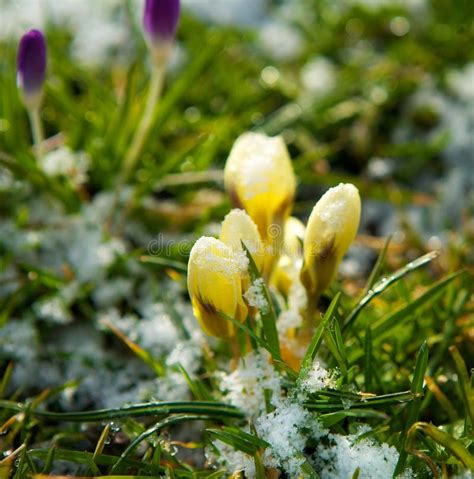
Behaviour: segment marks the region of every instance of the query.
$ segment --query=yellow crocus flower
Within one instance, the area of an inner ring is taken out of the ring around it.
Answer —
[[[211,237],[201,237],[195,244],[191,251],[188,266],[188,288],[194,313],[204,331],[209,335],[225,339],[234,337],[236,328],[233,323],[223,318],[219,313],[223,313],[241,322],[245,321],[247,314],[247,308],[242,297],[242,279],[246,265],[242,258],[238,258],[231,248],[226,245],[221,241]]]
[[[315,205],[309,218],[304,239],[304,262],[301,274],[301,280],[308,293],[309,303],[313,303],[325,289],[329,286],[335,275],[340,262],[356,235],[360,220],[361,204],[358,190],[353,184],[341,184],[328,190]]]
[[[264,260],[265,249],[262,243],[257,227],[248,214],[244,210],[238,209],[232,209],[226,216],[222,224],[219,239],[228,246],[235,252],[241,254],[245,254],[241,242],[243,242],[251,254],[258,270],[261,272]]]
[[[275,268],[272,278],[272,282],[286,297],[292,284],[298,277],[301,268],[303,255],[302,248],[302,244],[305,232],[305,226],[298,218],[291,216],[286,221],[284,227],[284,234],[282,254]]]
[[[262,240],[267,249],[263,275],[268,278],[275,262],[279,255],[283,238],[283,225],[291,209],[295,193],[296,181],[291,162],[285,143],[281,137],[269,137],[263,134],[249,132],[240,136],[234,144],[227,161],[224,174],[225,186],[235,207],[245,209],[257,226]]]

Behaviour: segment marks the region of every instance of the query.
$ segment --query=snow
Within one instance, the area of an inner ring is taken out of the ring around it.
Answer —
[[[290,61],[295,59],[301,54],[303,47],[303,40],[301,34],[294,28],[283,21],[277,20],[269,20],[260,28],[259,41],[261,47],[267,55],[276,60],[281,61]]]
[[[244,296],[250,306],[257,308],[261,314],[267,314],[269,310],[269,306],[263,290],[264,286],[264,282],[262,278],[257,278],[250,286],[244,294]]]
[[[302,68],[300,74],[301,82],[306,91],[312,95],[318,96],[326,94],[333,88],[336,82],[336,67],[329,59],[322,57],[315,57],[306,63]]]
[[[269,451],[268,447],[264,454],[264,464],[268,467],[281,467],[292,477],[297,477],[301,472],[301,467],[304,462],[304,457],[302,453],[306,443],[307,437],[303,430],[316,421],[312,414],[303,408],[298,404],[286,399],[281,401],[278,407],[272,412],[258,418],[255,424],[259,437],[270,443],[272,447]]]
[[[225,467],[227,468],[229,472],[236,472],[241,471],[245,473],[245,477],[250,479],[255,478],[256,474],[255,465],[253,458],[242,452],[234,449],[229,445],[219,440],[213,441],[213,446],[217,449],[218,455],[209,449],[206,451],[206,455],[209,461]]]
[[[57,296],[53,296],[55,297],[46,298],[42,300],[35,303],[35,310],[38,317],[45,320],[53,323],[62,324],[70,323],[72,320],[72,316],[70,312],[62,299]]]
[[[248,132],[239,136],[233,146],[226,165],[226,183],[237,184],[238,193],[244,203],[252,201],[262,195],[274,194],[281,202],[281,196],[294,195],[295,181],[291,163],[285,143],[280,136],[270,137],[262,133]]]
[[[337,434],[327,434],[329,445],[325,445],[320,442],[313,458],[315,462],[321,469],[320,476],[326,479],[348,479],[352,478],[355,471],[359,466],[360,470],[359,479],[383,479],[392,477],[398,460],[399,455],[395,447],[384,444],[377,444],[374,440],[369,438],[359,439],[361,433],[367,432],[367,428],[362,428],[359,433],[345,436]],[[411,477],[410,471],[404,477]]]
[[[191,252],[190,262],[195,263],[197,267],[201,269],[228,275],[237,273],[240,274],[245,263],[242,255],[236,255],[231,248],[216,238],[203,236],[196,241]]]
[[[253,352],[240,359],[238,366],[231,374],[221,373],[220,389],[223,393],[224,400],[246,412],[249,417],[256,417],[265,411],[265,390],[270,390],[272,393],[272,400],[278,400],[281,393],[280,386],[280,379],[273,367],[269,361],[269,354],[262,350],[258,352]]]
[[[298,477],[303,473],[301,468],[306,461],[317,470],[321,477],[329,479],[350,479],[359,466],[362,479],[384,479],[392,476],[398,457],[397,449],[387,444],[379,444],[374,439],[360,436],[370,431],[369,427],[360,428],[356,434],[344,435],[331,433],[319,424],[315,415],[300,405],[301,395],[287,396],[282,386],[281,378],[270,363],[268,354],[263,349],[241,358],[237,367],[233,372],[227,375],[220,373],[220,388],[223,394],[223,400],[239,408],[246,413],[247,417],[254,425],[258,436],[270,444],[265,450],[262,457],[264,465],[269,468],[274,468],[286,473],[290,477]],[[213,444],[217,450],[216,454],[208,451],[209,459],[233,472],[240,470],[245,471],[247,478],[255,478],[254,467],[248,456],[216,440]],[[335,387],[333,372],[325,368],[320,361],[316,360],[302,386],[302,392],[309,393],[328,387]],[[317,445],[316,452],[310,456],[305,456],[305,449],[309,440],[316,441]],[[271,391],[270,410],[266,408],[265,390]],[[410,470],[404,477],[411,477]]]
[[[44,172],[49,176],[64,176],[69,177],[74,185],[80,185],[86,182],[88,177],[87,172],[91,160],[87,154],[80,152],[76,153],[67,147],[61,147],[49,152],[40,158],[40,165]]]
[[[303,390],[308,393],[314,393],[320,390],[327,388],[335,388],[336,385],[334,379],[334,375],[325,368],[319,361],[315,360],[312,366],[304,380],[302,382],[301,386]]]
[[[277,328],[280,336],[283,339],[289,331],[302,325],[302,317],[298,311],[293,310],[289,309],[290,310],[285,310],[281,312],[278,318],[277,324]]]
[[[251,218],[244,210],[238,209],[232,209],[225,217],[222,223],[219,238],[222,241],[233,250],[237,257],[242,274],[246,272],[248,267],[249,261],[242,245],[242,241],[251,254],[258,267],[261,263],[264,252],[264,248],[257,227]]]
[[[351,184],[346,184],[340,183],[338,186],[330,188],[320,199],[313,210],[313,212],[317,212],[321,220],[333,231],[338,231],[343,228],[346,216],[350,209],[352,213],[352,203],[358,194],[357,189]]]

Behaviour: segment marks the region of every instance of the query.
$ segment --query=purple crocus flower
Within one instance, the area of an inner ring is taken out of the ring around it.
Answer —
[[[170,42],[173,40],[176,30],[179,17],[180,7],[180,0],[146,0],[145,2],[143,22],[145,32],[151,43]]]
[[[41,96],[42,86],[45,78],[46,68],[46,42],[42,33],[39,30],[33,29],[22,36],[19,45],[17,59],[17,85],[22,89],[25,101],[28,107],[38,102]]]

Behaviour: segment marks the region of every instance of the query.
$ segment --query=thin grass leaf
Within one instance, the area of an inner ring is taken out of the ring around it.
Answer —
[[[298,377],[298,375],[288,364],[283,361],[275,360],[273,360],[273,363],[276,368],[281,371],[287,374],[291,381],[296,381]]]
[[[255,455],[259,449],[264,449],[270,446],[270,444],[254,435],[245,432],[237,428],[228,427],[224,427],[221,429],[205,429],[208,433],[237,450],[241,451],[251,456]]]
[[[7,456],[0,461],[0,478],[10,479],[10,472],[17,457],[19,457],[19,463],[14,477],[18,477],[18,473],[23,468],[23,464],[25,461],[25,457],[26,445],[22,444]]]
[[[229,316],[224,313],[218,312],[221,317],[226,320],[230,321],[239,328],[246,332],[256,343],[266,350],[271,354],[271,349],[267,342],[266,342],[264,338],[257,336],[251,328]]]
[[[318,421],[320,421],[324,427],[328,428],[348,417],[365,418],[387,419],[387,414],[373,409],[349,409],[323,414],[318,417]]]
[[[356,409],[368,409],[376,407],[387,407],[393,405],[409,402],[413,400],[416,396],[410,391],[405,391],[383,395],[375,396],[359,395],[335,397],[330,396],[327,391],[320,391],[312,396],[318,396],[322,399],[312,399],[304,402],[304,407],[310,410],[322,412],[336,412],[344,408],[347,410]],[[329,399],[323,399],[326,395],[330,397]]]
[[[408,406],[407,417],[405,424],[400,436],[399,443],[399,448],[400,454],[393,476],[395,478],[402,473],[405,467],[407,456],[406,446],[408,430],[417,421],[419,413],[423,391],[423,383],[428,363],[429,350],[426,341],[421,346],[417,355],[414,374],[410,390],[414,396],[413,402]]]
[[[453,304],[451,310],[447,312],[445,323],[442,333],[442,341],[437,346],[434,353],[430,359],[428,367],[428,372],[431,376],[435,376],[436,371],[443,362],[447,351],[450,345],[454,342],[454,338],[457,332],[456,321],[461,315],[470,296],[470,292],[466,289],[462,289],[453,301]]]
[[[243,418],[243,413],[233,406],[223,404],[218,402],[202,401],[177,401],[175,402],[159,402],[141,403],[114,408],[82,412],[67,412],[61,413],[35,410],[29,411],[34,417],[58,421],[85,422],[92,422],[103,421],[121,418],[151,416],[163,416],[180,413],[197,414],[204,414],[218,418],[222,416],[237,418]],[[0,407],[18,412],[24,412],[26,409],[26,405],[13,401],[0,400]]]
[[[263,451],[259,450],[258,449],[254,455],[255,470],[256,474],[256,479],[266,479],[267,475],[266,476],[265,466],[264,466],[262,457]],[[253,436],[254,437],[258,438],[258,434],[255,427],[253,423],[250,423],[250,431]]]
[[[192,59],[192,63],[183,71],[162,98],[160,102],[160,107],[155,110],[151,130],[154,138],[163,126],[163,124],[173,111],[176,104],[189,89],[196,79],[215,58],[222,46],[217,35],[212,35],[207,38],[206,48],[200,49],[198,54]],[[145,151],[150,140],[150,135],[143,145]]]
[[[207,479],[220,479],[227,476],[226,470],[219,470],[212,473],[204,475],[200,475],[197,477],[204,477]]]
[[[260,452],[258,452],[254,455],[254,459],[255,469],[256,479],[266,479],[265,467],[264,467],[262,458]]]
[[[37,470],[32,458],[28,452],[28,451],[25,450],[24,455],[25,460],[28,465],[30,471],[34,474],[38,473],[37,472]]]
[[[170,426],[183,422],[199,420],[205,420],[212,419],[212,416],[202,415],[192,415],[184,414],[182,415],[178,415],[167,418],[159,422],[146,430],[132,441],[127,447],[116,462],[111,469],[111,474],[118,471],[123,463],[132,453],[140,443],[144,441],[151,436],[158,433],[163,429]]]
[[[246,254],[249,261],[249,272],[252,283],[254,283],[258,280],[260,280],[261,289],[260,294],[262,294],[265,299],[267,304],[267,308],[260,310],[260,315],[264,334],[270,350],[272,357],[280,361],[281,359],[280,347],[278,333],[276,325],[276,317],[271,296],[265,283],[262,279],[250,252],[242,240],[241,243]]]
[[[96,446],[94,453],[91,460],[95,461],[95,459],[98,455],[102,454],[104,448],[110,432],[111,427],[110,424],[106,424],[106,425],[102,431]]]
[[[303,477],[306,477],[310,479],[320,479],[320,476],[309,462],[307,458],[304,458],[304,459],[303,463],[301,467],[301,471],[304,472],[305,476]],[[300,458],[300,455],[296,456]]]
[[[42,474],[46,474],[47,475],[51,471],[54,461],[55,457],[56,447],[53,445],[49,450],[42,470]]]
[[[470,425],[466,428],[468,433],[471,431],[474,425],[474,390],[471,386],[471,381],[464,361],[458,349],[453,344],[449,349],[454,362],[457,374],[463,402],[466,412],[466,419],[469,418]]]
[[[337,293],[331,302],[328,308],[316,330],[306,352],[302,362],[298,376],[297,383],[300,385],[307,375],[313,363],[322,341],[323,335],[326,328],[329,323],[330,319],[332,319],[337,308],[340,298],[340,293]]]
[[[348,371],[348,363],[342,338],[340,329],[337,320],[333,320],[325,330],[323,335],[327,346],[332,354],[336,360],[341,371],[343,376],[346,376]]]
[[[183,366],[178,362],[177,367],[182,374],[185,379],[188,386],[195,399],[205,401],[212,401],[213,399],[212,395],[200,380],[193,380],[189,375]]]
[[[163,365],[147,351],[142,348],[132,341],[119,329],[111,322],[106,319],[102,319],[100,323],[111,331],[116,336],[136,355],[155,372],[158,376],[163,377],[165,374],[165,369]]]
[[[94,475],[93,477],[96,479],[159,479],[163,476],[159,476],[153,475],[154,476],[145,475],[147,476],[141,475]],[[31,479],[90,479],[83,476],[78,477],[74,476],[54,475],[54,476],[42,474],[35,474]]]
[[[183,272],[187,272],[187,264],[176,261],[171,260],[157,256],[153,256],[142,255],[139,260],[144,263],[160,265],[161,266],[171,268]]]
[[[77,451],[57,448],[55,451],[55,460],[71,462],[72,463],[84,465],[88,465],[92,459],[93,454],[86,451]],[[102,455],[97,455],[95,460],[97,465],[104,466],[112,466],[117,460],[117,456],[100,454]],[[143,461],[128,459],[123,462],[127,467],[140,468],[146,471],[151,471],[151,466]],[[49,453],[49,449],[32,449],[28,451],[31,456],[43,461],[47,459]]]
[[[370,326],[367,326],[365,334],[364,347],[364,366],[363,364],[365,391],[372,391],[372,339],[371,330]]]
[[[454,454],[469,471],[474,471],[474,456],[470,454],[463,443],[449,434],[431,424],[424,422],[416,422],[410,427],[410,431],[408,432],[409,440],[408,446],[411,446],[416,432],[420,431],[427,435],[436,442]]]
[[[0,383],[0,398],[3,398],[5,394],[6,389],[10,381],[13,371],[14,365],[12,361],[10,361],[5,369],[2,379]]]
[[[452,403],[439,387],[435,380],[427,374],[425,376],[425,381],[428,388],[433,395],[447,414],[449,418],[450,422],[454,423],[457,419],[458,415],[456,409]]]
[[[359,479],[360,473],[360,467],[357,467],[354,472],[351,479]]]
[[[352,324],[360,313],[371,300],[385,291],[389,287],[401,279],[408,274],[425,265],[440,255],[437,251],[433,251],[418,258],[395,272],[389,276],[383,278],[376,283],[359,302],[355,308],[349,313],[344,322],[342,330],[346,331],[348,326]]]
[[[390,335],[395,327],[399,326],[411,316],[416,310],[432,301],[436,300],[439,295],[445,290],[452,281],[464,273],[463,270],[452,274],[436,283],[421,295],[410,303],[400,308],[385,318],[383,318],[373,326],[372,331],[373,342],[378,342]]]
[[[380,252],[378,256],[375,264],[371,272],[366,286],[365,295],[367,295],[374,285],[378,277],[382,271],[385,261],[386,256],[388,249],[390,243],[393,235],[389,235],[386,239],[383,249]]]

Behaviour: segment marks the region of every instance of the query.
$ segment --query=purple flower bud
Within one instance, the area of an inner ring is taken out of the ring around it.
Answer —
[[[46,43],[43,34],[38,30],[33,29],[23,35],[20,41],[17,58],[17,84],[23,91],[25,103],[29,107],[39,102],[41,95],[41,91],[45,76],[46,68]]]
[[[161,41],[171,41],[174,37],[179,17],[180,7],[180,0],[146,0],[145,2],[143,22],[145,32],[151,42],[153,43]]]

